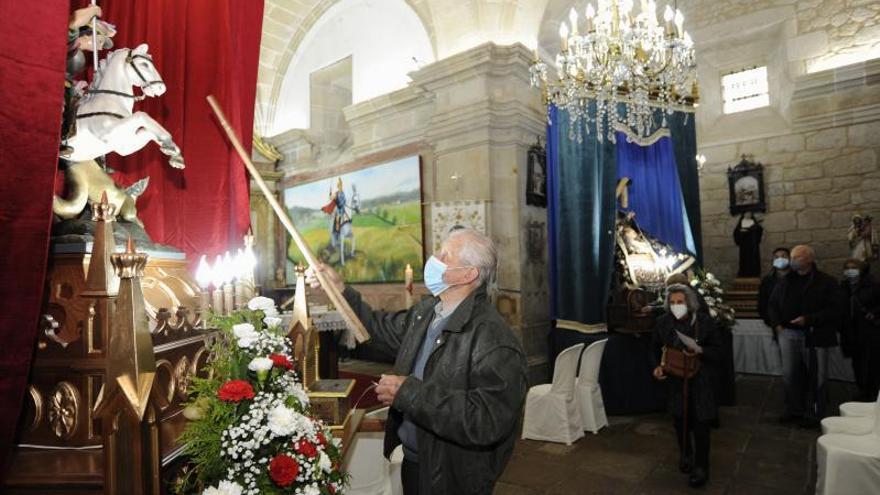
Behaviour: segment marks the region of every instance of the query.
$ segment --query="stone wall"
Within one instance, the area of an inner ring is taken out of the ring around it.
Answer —
[[[734,134],[728,142],[716,144],[701,144],[700,150],[708,159],[701,176],[701,193],[705,258],[707,267],[729,282],[735,276],[738,260],[738,249],[731,238],[737,219],[728,213],[729,200],[726,170],[737,162],[742,154],[751,155],[765,166],[765,184],[768,212],[763,218],[764,234],[762,245],[762,259],[766,267],[773,247],[809,243],[816,249],[821,268],[838,276],[844,260],[849,256],[847,232],[853,212],[880,216],[880,61],[843,69],[818,73],[796,80],[790,111],[791,125],[775,135],[737,140]]]

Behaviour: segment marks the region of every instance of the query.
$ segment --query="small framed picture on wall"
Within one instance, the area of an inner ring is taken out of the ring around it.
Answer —
[[[736,166],[728,168],[728,177],[730,201],[730,214],[735,215],[750,212],[766,212],[766,204],[762,164],[751,161],[744,156]]]

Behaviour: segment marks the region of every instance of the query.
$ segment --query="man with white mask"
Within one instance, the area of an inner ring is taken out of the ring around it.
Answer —
[[[770,297],[777,284],[789,273],[790,257],[790,250],[785,247],[779,247],[773,250],[772,268],[761,280],[758,296],[758,311],[759,315],[766,325],[770,328],[771,324],[769,314],[769,303]],[[776,336],[774,331],[774,337]]]
[[[777,284],[769,300],[768,313],[771,326],[777,334],[783,368],[783,380],[785,391],[785,411],[779,422],[797,422],[804,428],[819,429],[820,420],[825,417],[828,399],[827,380],[829,351],[838,344],[838,332],[843,321],[842,300],[837,281],[831,276],[819,270],[815,262],[815,252],[809,245],[798,245],[791,249],[790,270]]]
[[[525,355],[519,341],[488,299],[486,286],[494,274],[497,262],[496,249],[490,239],[474,230],[461,229],[450,232],[439,252],[425,263],[424,282],[433,295],[405,311],[394,313],[373,310],[352,287],[346,287],[339,273],[324,265],[318,267],[343,294],[371,335],[373,348],[395,357],[393,374],[382,376],[376,389],[379,400],[390,407],[385,436],[385,456],[389,456],[396,445],[403,444],[402,484],[406,495],[416,494],[491,493],[511,455],[527,390]],[[311,275],[308,282],[317,287],[317,279]]]

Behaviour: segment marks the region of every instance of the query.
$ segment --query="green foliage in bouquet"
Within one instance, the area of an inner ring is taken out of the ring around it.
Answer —
[[[247,309],[238,310],[229,316],[210,315],[210,324],[218,329],[217,337],[207,344],[210,357],[207,363],[207,378],[194,378],[191,385],[191,398],[183,413],[190,421],[180,440],[184,443],[184,452],[193,467],[176,488],[177,493],[201,493],[207,495],[277,494],[332,495],[343,492],[348,475],[340,470],[342,455],[339,443],[321,423],[310,416],[308,397],[294,370],[291,347],[273,302],[269,298],[257,297],[249,302]]]

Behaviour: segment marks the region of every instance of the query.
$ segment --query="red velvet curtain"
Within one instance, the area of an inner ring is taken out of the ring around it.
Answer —
[[[0,480],[13,437],[30,364],[43,293],[51,217],[52,194],[59,147],[65,63],[68,2],[3,1],[0,10],[4,13],[0,29],[0,118],[0,340],[3,350],[0,354]]]
[[[183,172],[172,169],[154,144],[127,158],[110,155],[110,165],[117,170],[116,181],[125,186],[149,174],[150,186],[138,202],[139,215],[154,240],[181,248],[193,262],[200,253],[213,254],[239,245],[249,223],[248,185],[243,166],[204,99],[213,93],[225,110],[231,124],[246,147],[250,148],[263,8],[262,0],[107,0],[98,2],[104,10],[103,18],[117,26],[116,47],[133,47],[145,41],[168,88],[165,95],[136,104],[170,131],[183,152],[187,167]],[[2,1],[3,25],[0,31],[0,171],[0,336],[4,347],[0,357],[0,476],[12,441],[34,347],[36,327],[42,302],[60,129],[66,49],[66,26],[71,7],[81,7],[88,1]]]
[[[163,96],[147,99],[134,107],[148,113],[168,130],[182,150],[186,165],[184,170],[172,169],[155,144],[151,143],[138,153],[125,157],[110,154],[109,165],[118,171],[115,175],[116,182],[126,186],[146,176],[150,177],[149,188],[137,201],[139,215],[151,237],[158,242],[174,246],[184,251],[192,264],[202,254],[212,255],[242,245],[242,237],[249,226],[249,190],[244,167],[212,114],[205,97],[213,93],[226,112],[231,125],[249,150],[251,141],[263,8],[263,1],[241,0],[107,0],[99,3],[104,10],[103,18],[117,27],[115,47],[134,47],[145,42],[168,89]]]

